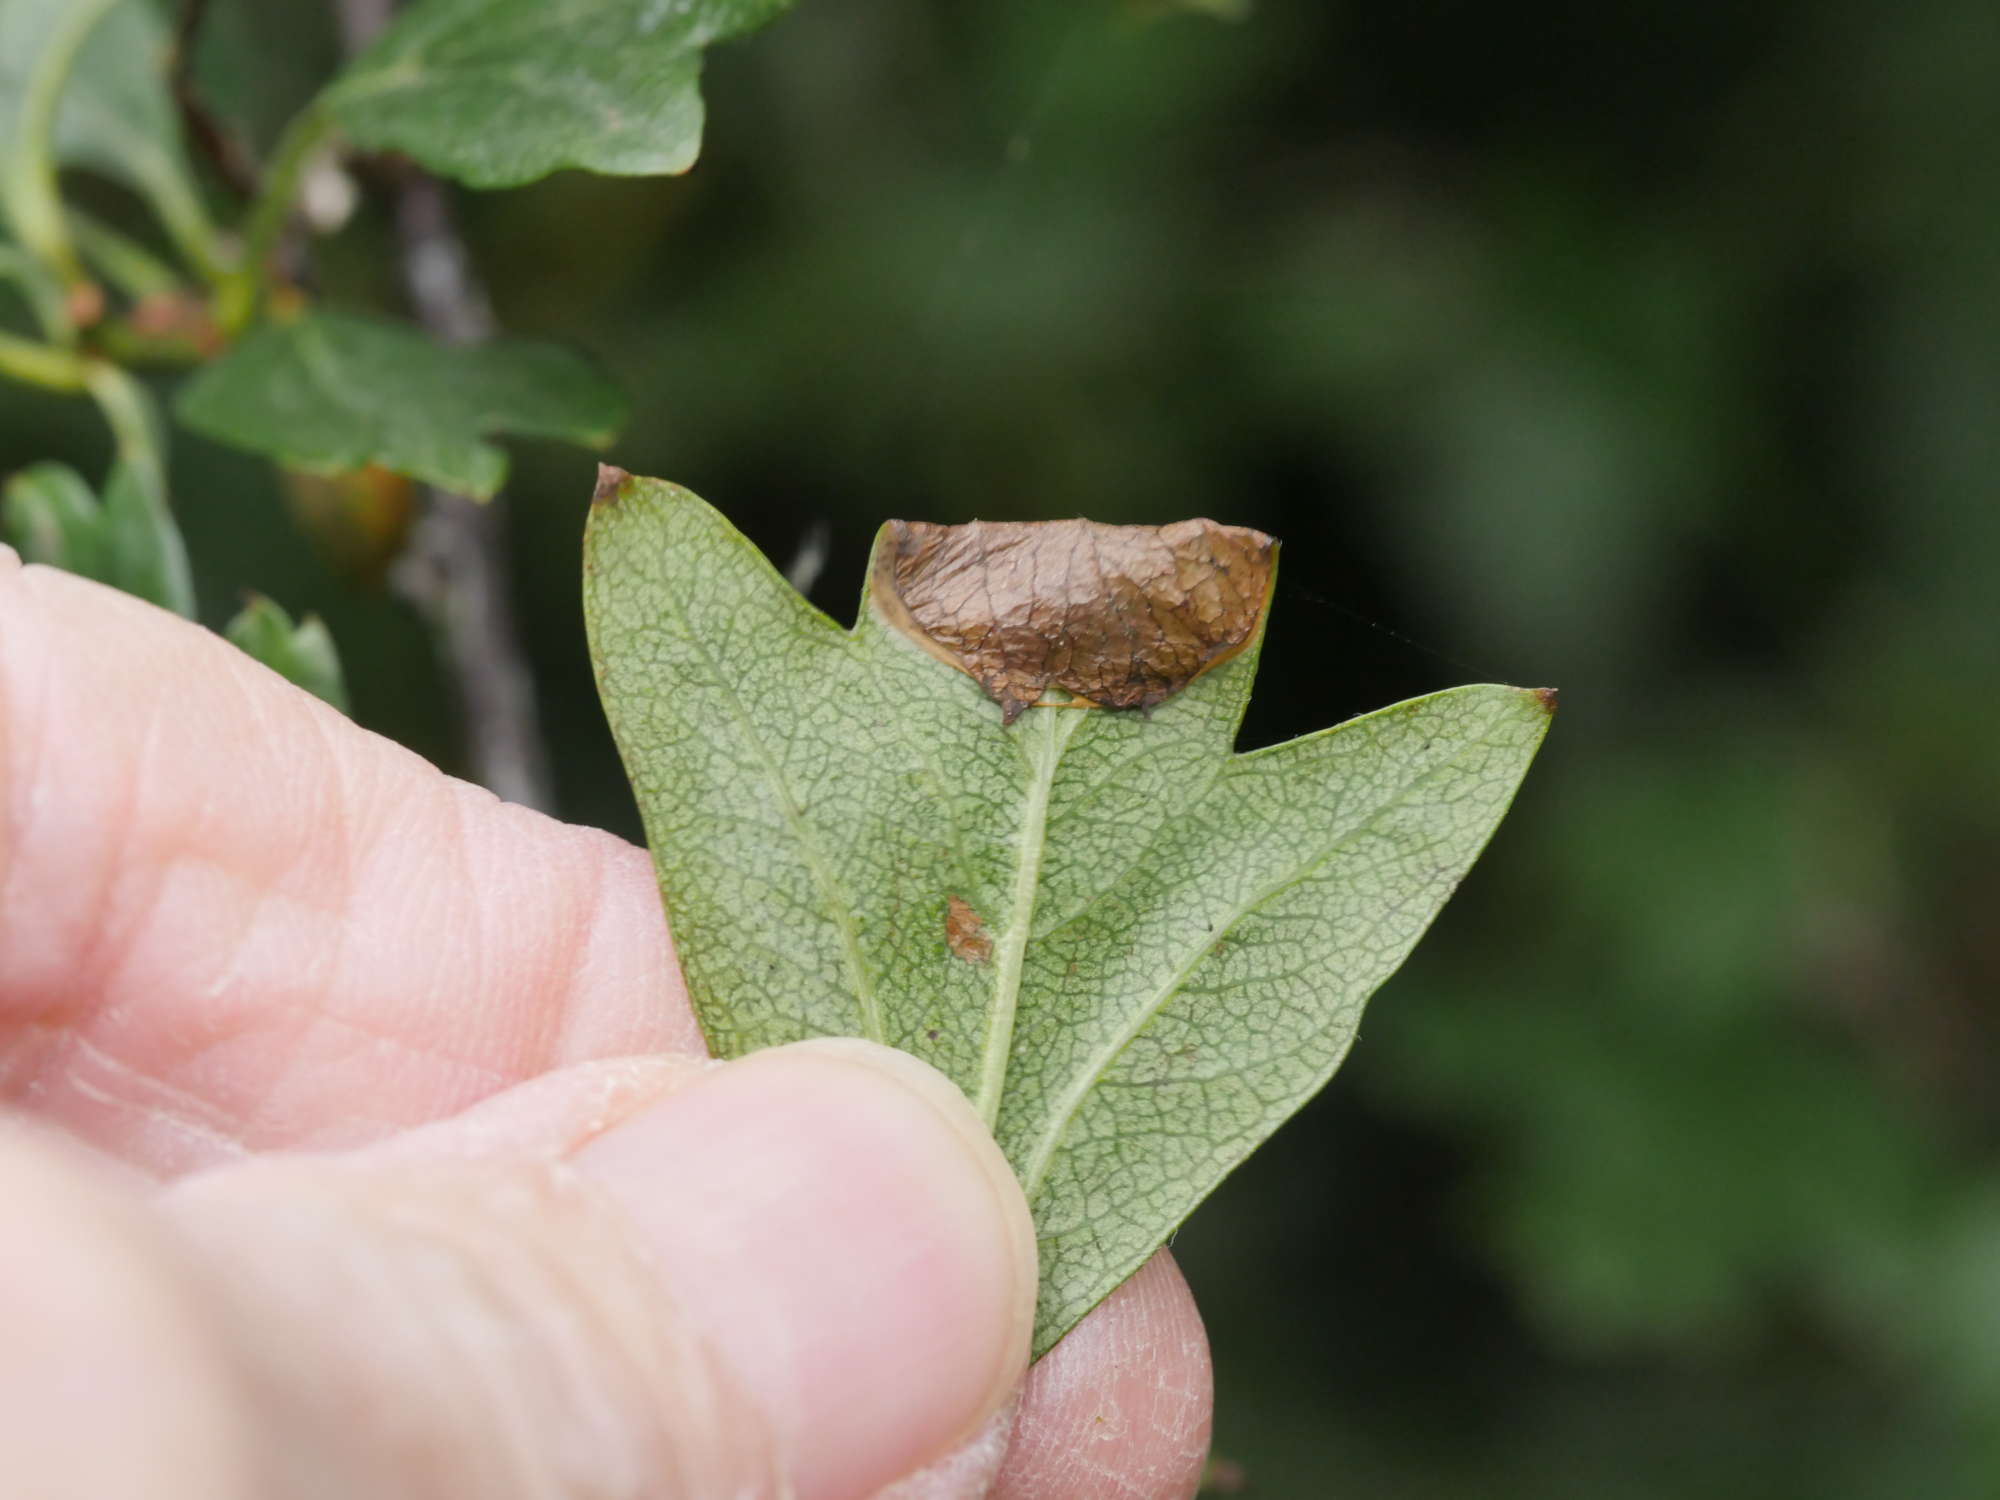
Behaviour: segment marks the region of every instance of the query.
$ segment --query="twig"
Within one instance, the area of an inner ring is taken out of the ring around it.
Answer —
[[[523,653],[509,595],[504,496],[483,503],[428,486],[424,511],[393,574],[394,583],[437,628],[464,713],[469,750],[477,778],[504,799],[547,810],[554,799],[533,678]],[[489,304],[471,268],[441,183],[414,170],[400,189],[397,215],[406,287],[421,323],[449,343],[478,343],[496,332]]]
[[[554,802],[533,677],[521,646],[509,592],[503,497],[483,503],[434,487],[426,487],[423,511],[391,576],[393,585],[431,623],[460,703],[472,770],[477,779],[505,800],[547,810]],[[458,233],[445,190],[436,179],[411,167],[398,186],[397,217],[404,285],[420,323],[447,343],[475,343],[496,332],[492,310]],[[341,0],[338,9],[344,41],[350,53],[366,43],[389,17],[393,0]]]

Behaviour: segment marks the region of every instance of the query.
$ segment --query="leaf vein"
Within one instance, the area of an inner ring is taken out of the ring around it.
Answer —
[[[1418,789],[1457,766],[1465,751],[1446,757],[1407,783],[1399,793],[1377,805],[1364,819],[1344,830],[1308,862],[1259,888],[1177,965],[1160,988],[1078,1074],[1064,1094],[1022,1170],[1022,1181],[1031,1206],[1036,1203],[1051,1160],[1085,1099],[1120,1056],[1174,998],[1235,926],[1281,893],[1306,880],[1392,812],[1404,806]],[[1486,747],[1469,745],[1468,751]]]

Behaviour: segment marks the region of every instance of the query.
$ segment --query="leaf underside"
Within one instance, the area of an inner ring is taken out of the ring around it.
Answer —
[[[351,142],[366,149],[402,151],[432,170],[482,189],[519,185],[569,166],[618,175],[677,173],[689,169],[698,154],[704,120],[698,78],[705,47],[763,24],[787,7],[791,0],[423,0],[410,8],[331,86],[325,101]]]
[[[608,443],[624,417],[624,397],[592,363],[567,348],[509,337],[466,348],[440,345],[413,328],[340,313],[320,312],[261,330],[196,376],[182,392],[178,413],[190,427],[220,441],[274,457],[292,468],[314,473],[345,473],[371,464],[464,494],[487,499],[499,488],[506,471],[505,453],[484,438],[497,432],[562,439],[594,447]]]
[[[601,694],[641,807],[689,992],[717,1056],[828,1034],[864,1036],[909,1050],[956,1080],[991,1123],[1033,1206],[1043,1270],[1034,1349],[1041,1354],[1143,1262],[1234,1166],[1327,1081],[1350,1045],[1365,999],[1397,968],[1491,835],[1548,727],[1549,695],[1488,684],[1435,693],[1257,753],[1232,754],[1260,640],[1146,713],[1031,707],[1010,725],[973,679],[919,646],[865,601],[852,632],[812,609],[717,512],[675,485],[608,472],[586,541],[586,608]]]

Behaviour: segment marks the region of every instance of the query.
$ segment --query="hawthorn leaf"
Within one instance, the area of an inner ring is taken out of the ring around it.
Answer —
[[[505,477],[506,457],[486,436],[499,432],[556,438],[598,448],[609,442],[626,414],[624,396],[592,362],[566,348],[524,339],[501,338],[476,346],[440,345],[414,327],[323,310],[260,330],[187,383],[177,409],[185,424],[219,441],[271,456],[291,468],[321,475],[362,470],[370,464],[476,498],[491,498]]]
[[[331,634],[319,616],[309,615],[296,626],[287,612],[267,596],[252,594],[238,614],[224,628],[225,637],[248,655],[344,713],[349,709],[344,676]]]
[[[1365,1000],[1400,964],[1495,830],[1546,731],[1554,694],[1486,684],[1441,691],[1269,749],[1232,753],[1256,664],[1275,558],[1268,537],[1203,521],[1164,527],[883,528],[856,627],[846,630],[807,604],[722,516],[683,488],[604,469],[586,537],[586,612],[601,696],[637,796],[690,995],[717,1056],[829,1033],[864,1036],[912,1051],[954,1079],[979,1108],[1019,1176],[1035,1216],[1043,1270],[1034,1347],[1041,1354],[1155,1250],[1224,1176],[1327,1081],[1349,1048]],[[1123,683],[1147,708],[1077,706]],[[1048,692],[1021,706],[1021,690],[1047,668]],[[930,562],[911,568],[912,538],[934,542]]]
[[[330,85],[323,102],[350,141],[364,149],[400,151],[439,173],[481,189],[520,185],[569,166],[617,176],[680,173],[692,166],[700,149],[704,111],[698,84],[704,48],[761,26],[788,7],[790,0],[418,0]]]

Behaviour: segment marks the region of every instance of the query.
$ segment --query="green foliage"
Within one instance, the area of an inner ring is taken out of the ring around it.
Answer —
[[[587,359],[557,346],[509,338],[470,348],[444,346],[405,326],[323,311],[264,329],[196,376],[182,391],[178,414],[191,427],[215,439],[261,453],[306,472],[338,473],[372,464],[481,499],[495,493],[507,472],[505,454],[483,438],[497,432],[560,438],[596,447],[608,443],[624,415],[624,397]]]
[[[295,626],[287,612],[269,598],[255,594],[225,627],[224,636],[246,653],[300,687],[346,713],[348,701],[339,657],[328,629],[317,616],[308,616]]]
[[[1256,669],[1255,645],[1145,714],[1031,709],[1011,727],[970,678],[924,652],[868,605],[850,633],[811,608],[716,512],[674,485],[629,478],[592,510],[585,602],[602,694],[642,809],[689,989],[715,1052],[725,1056],[818,1034],[864,1035],[912,1051],[955,1079],[980,1108],[1021,1178],[1038,1224],[1043,1281],[1035,1343],[1041,1353],[1142,1262],[1236,1164],[1325,1082],[1347,1051],[1368,995],[1397,968],[1485,844],[1544,735],[1550,706],[1533,691],[1480,685],[1432,695],[1251,755],[1229,753]],[[946,941],[954,901],[984,924],[976,952]]]
[[[179,114],[166,82],[166,23],[150,0],[9,0],[0,21],[0,204],[25,254],[0,245],[0,273],[19,283],[53,344],[70,346],[99,315],[56,183],[59,165],[79,165],[134,186],[148,199],[188,265],[218,289],[210,311],[225,337],[248,336],[186,388],[178,411],[200,431],[316,474],[377,466],[484,499],[500,486],[506,459],[483,438],[498,431],[551,436],[595,446],[607,442],[624,414],[620,395],[587,363],[561,350],[503,339],[474,350],[439,347],[415,331],[326,311],[255,329],[294,200],[330,129],[365,149],[399,151],[478,187],[523,183],[567,165],[621,174],[685,171],[700,150],[702,107],[698,86],[703,49],[772,19],[786,0],[426,0],[407,9],[285,129],[242,230],[240,250],[223,250],[185,162]],[[109,225],[81,223],[95,260],[132,296],[174,306],[177,274]],[[40,347],[0,333],[0,374],[62,390],[96,389],[67,347]],[[185,357],[205,336],[197,325],[159,346]],[[147,337],[115,330],[133,348]]]
[[[1174,0],[939,7],[934,0],[813,0],[704,74],[718,126],[692,179],[642,184],[561,172],[530,191],[476,200],[463,223],[498,307],[601,353],[635,398],[620,462],[743,498],[742,525],[777,557],[824,521],[837,590],[881,515],[1154,521],[1228,506],[1289,540],[1287,572],[1247,734],[1260,743],[1458,678],[1372,621],[1491,677],[1560,681],[1575,703],[1503,839],[1377,1008],[1341,1083],[1260,1151],[1176,1237],[1218,1357],[1218,1438],[1258,1495],[1507,1500],[1987,1500],[2000,1491],[2000,1136],[1995,1127],[2000,700],[2000,505],[2000,175],[1991,171],[2000,51],[1990,0],[1815,6],[1527,4],[1503,8],[1264,4],[1230,28],[1164,16]],[[457,735],[408,612],[339,583],[299,542],[274,479],[210,444],[175,451],[176,510],[217,599],[253,585],[332,621],[368,725],[448,761]],[[329,68],[327,0],[213,4],[198,79],[226,120],[268,142]],[[517,453],[509,484],[524,627],[550,643],[574,630],[575,458],[550,444]],[[568,817],[639,831],[582,669],[557,648],[536,657]],[[57,454],[95,478],[103,451],[78,402],[0,392],[0,471]],[[331,304],[386,307],[381,205],[313,257]],[[98,193],[97,211],[143,241],[140,207]]]
[[[8,216],[23,241],[60,256],[65,233],[53,195],[53,166],[81,166],[129,185],[145,196],[185,249],[204,246],[212,234],[184,155],[179,117],[169,93],[163,68],[169,42],[165,22],[150,0],[8,0],[0,9],[0,177]]]
[[[123,460],[113,464],[101,502],[81,476],[64,464],[44,461],[13,474],[0,497],[0,532],[25,560],[55,566],[110,585],[190,618],[194,613],[194,597],[186,552],[179,532],[140,466]]]
[[[698,86],[704,48],[763,24],[785,9],[791,0],[422,0],[408,9],[331,87],[324,101],[350,140],[367,149],[401,151],[440,173],[484,189],[519,185],[568,166],[621,175],[681,173],[694,164],[702,136],[703,106]]]

